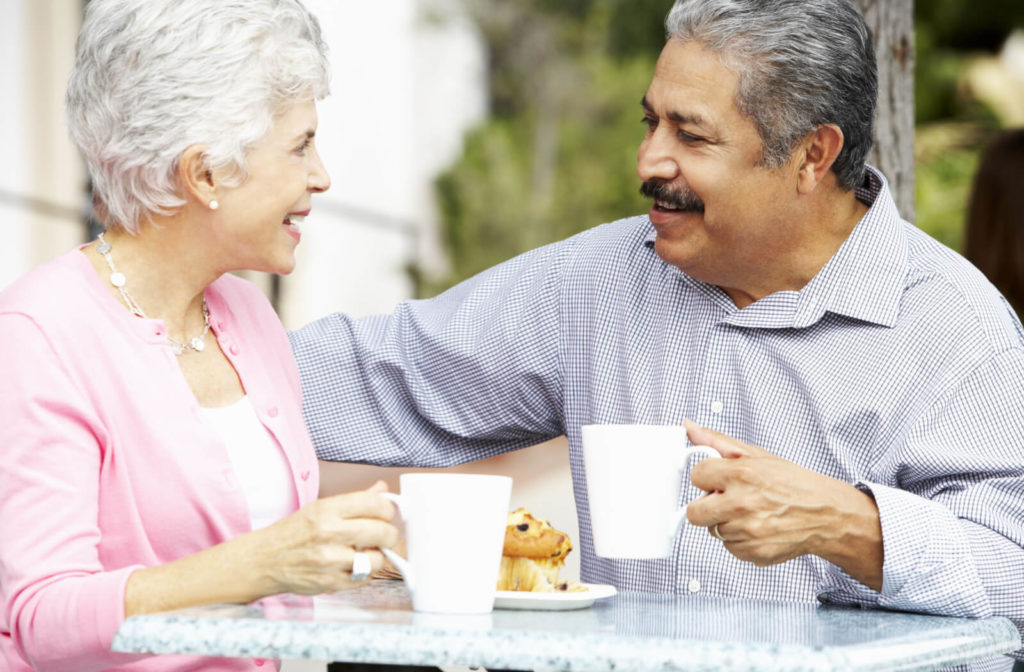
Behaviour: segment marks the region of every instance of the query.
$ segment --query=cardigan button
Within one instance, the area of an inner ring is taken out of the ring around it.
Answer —
[[[236,356],[240,353],[240,349],[238,345],[236,344],[232,344],[229,349],[229,350],[231,354]]]

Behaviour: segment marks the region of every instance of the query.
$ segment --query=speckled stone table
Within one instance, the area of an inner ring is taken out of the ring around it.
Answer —
[[[524,669],[608,671],[816,670],[935,670],[1020,649],[1020,633],[1004,618],[972,620],[808,605],[785,604],[693,596],[675,596],[626,593],[598,601],[590,608],[572,611],[496,611],[484,616],[448,616],[413,613],[407,591],[400,582],[376,581],[366,587],[312,600],[283,596],[248,605],[221,605],[128,618],[115,637],[114,650],[126,652],[175,653],[240,657],[291,658],[396,664],[480,666],[493,669]]]

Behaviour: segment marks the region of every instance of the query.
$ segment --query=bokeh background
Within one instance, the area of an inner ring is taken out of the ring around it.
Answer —
[[[597,224],[646,211],[634,171],[636,147],[643,133],[639,104],[663,41],[662,22],[670,0],[305,0],[320,18],[332,55],[333,93],[320,107],[319,146],[334,183],[330,192],[317,198],[305,228],[296,272],[285,278],[250,275],[272,298],[287,328],[295,328],[337,309],[359,315],[389,311],[401,299],[435,294],[458,281],[518,253]],[[919,0],[915,5],[915,223],[950,247],[959,248],[966,201],[980,147],[998,129],[1024,126],[1024,3],[1019,0]],[[0,89],[8,94],[0,136],[6,160],[0,163],[0,289],[37,264],[91,238],[88,180],[63,127],[63,93],[84,4],[83,0],[0,0]],[[516,480],[513,499],[577,537],[565,442],[557,440],[512,455],[462,467],[467,471],[512,474]],[[360,488],[383,476],[397,490],[397,475],[408,470],[334,464],[324,471],[325,492]],[[566,575],[578,577],[578,559],[571,555]]]

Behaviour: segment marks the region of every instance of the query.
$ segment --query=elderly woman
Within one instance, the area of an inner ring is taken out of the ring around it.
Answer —
[[[87,7],[67,96],[68,125],[89,166],[104,235],[35,269],[0,295],[0,565],[0,670],[222,670],[251,669],[255,661],[129,656],[109,652],[112,637],[125,616],[215,602],[246,602],[282,592],[313,594],[358,586],[382,561],[376,549],[397,542],[390,504],[371,490],[319,500],[317,462],[301,417],[299,382],[285,332],[259,290],[227,272],[242,269],[290,273],[312,194],[326,190],[330,181],[315,149],[316,101],[328,92],[327,64],[317,21],[296,0],[92,0]]]

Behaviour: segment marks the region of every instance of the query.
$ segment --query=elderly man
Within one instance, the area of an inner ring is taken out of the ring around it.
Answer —
[[[304,411],[321,458],[395,465],[441,466],[482,458],[567,434],[579,517],[582,578],[629,590],[679,592],[855,605],[961,616],[1007,615],[1024,627],[1024,334],[1005,302],[975,268],[900,218],[881,174],[867,166],[876,98],[876,68],[869,30],[849,0],[678,0],[666,20],[669,36],[642,104],[646,131],[638,151],[638,174],[653,205],[648,214],[607,224],[501,264],[431,300],[403,302],[391,316],[354,320],[334,314],[292,335],[305,393]],[[710,443],[728,459],[706,461],[691,469],[692,484],[710,493],[688,508],[692,526],[681,529],[673,554],[665,560],[613,560],[594,556],[582,464],[580,426],[592,423],[682,424],[686,419],[693,443]],[[1007,669],[1013,661],[1004,658],[976,669]]]

